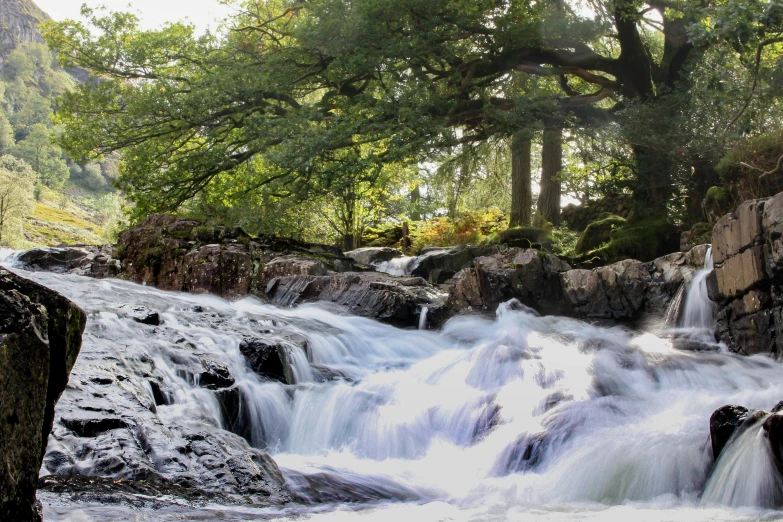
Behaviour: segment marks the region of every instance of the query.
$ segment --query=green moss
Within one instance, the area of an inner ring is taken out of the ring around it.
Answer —
[[[534,244],[541,243],[545,235],[544,230],[536,227],[527,226],[523,227],[517,227],[494,233],[481,240],[481,244],[486,245],[506,244],[514,247],[529,248]]]
[[[585,254],[599,248],[602,245],[610,241],[612,232],[626,225],[626,219],[616,215],[610,214],[601,214],[598,221],[589,224],[578,240],[574,248],[576,254]]]
[[[588,253],[589,256],[597,257],[607,264],[626,259],[635,259],[646,262],[679,250],[679,234],[677,228],[665,219],[661,218],[625,222],[625,226],[612,230],[609,242],[599,248]]]
[[[730,196],[728,190],[722,187],[714,186],[709,189],[708,190],[704,200],[706,204],[712,203],[720,203],[724,202],[728,200]]]

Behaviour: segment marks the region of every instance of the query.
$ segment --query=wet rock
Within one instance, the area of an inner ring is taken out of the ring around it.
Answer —
[[[69,374],[79,352],[86,319],[85,314],[70,301],[50,290],[0,269],[0,519],[24,521],[41,520],[40,506],[35,495],[37,480],[48,437],[52,427],[55,404],[66,386]]]
[[[234,385],[235,381],[227,368],[212,361],[202,361],[202,364],[205,370],[199,375],[198,384],[201,386],[212,390],[216,390],[229,387]]]
[[[204,505],[208,503],[217,503],[228,506],[241,502],[235,497],[217,492],[206,491],[186,483],[181,484],[159,477],[149,477],[143,480],[116,480],[109,478],[74,475],[48,475],[37,480],[39,491],[68,497],[72,502],[84,502],[104,504],[116,504],[120,503],[136,507],[150,509],[158,509],[172,505],[177,505],[184,501],[191,504]]]
[[[489,247],[482,247],[476,246],[465,245],[447,248],[431,248],[417,258],[410,275],[431,280],[430,274],[435,270],[439,270],[441,275],[444,271],[455,273],[471,265],[476,258],[484,256],[489,256],[499,251],[500,247],[495,246]]]
[[[713,413],[710,418],[710,434],[713,456],[716,461],[723,449],[739,427],[743,425],[752,412],[745,407],[734,405],[728,405],[720,408]]]
[[[32,271],[43,271],[59,273],[72,273],[78,275],[94,277],[99,279],[118,276],[120,272],[120,263],[112,257],[112,248],[108,246],[101,247],[82,245],[76,246],[45,248],[38,248],[27,251],[20,254],[18,261],[22,268]]]
[[[373,272],[350,272],[320,276],[289,276],[272,279],[267,286],[266,297],[274,305],[287,307],[294,306],[305,302],[324,301],[335,303],[353,314],[369,317],[396,324],[413,326],[417,324],[421,306],[433,303],[443,298],[442,294],[420,277],[394,277],[386,274]]]
[[[211,293],[229,298],[241,297],[250,293],[263,295],[269,277],[291,271],[298,275],[302,270],[321,271],[319,267],[339,272],[355,269],[354,261],[345,257],[339,249],[325,245],[311,244],[273,236],[251,238],[240,229],[205,225],[198,221],[161,214],[150,216],[135,227],[120,234],[116,251],[122,262],[122,274],[130,280],[163,289],[199,293]],[[273,265],[267,272],[267,264]]]
[[[509,248],[489,256],[479,257],[474,260],[474,268],[463,269],[454,277],[446,306],[448,310],[447,316],[470,311],[494,311],[500,303],[514,299],[543,313],[556,313],[560,310],[561,285],[557,272],[571,268],[566,263],[551,255],[541,255],[534,249]]]
[[[302,338],[293,338],[289,335],[286,339],[274,337],[245,337],[240,344],[240,351],[245,357],[252,370],[256,373],[272,380],[289,384],[294,384],[289,378],[291,373],[287,370],[286,349],[295,349],[306,351],[306,340]]]
[[[159,313],[142,306],[124,304],[119,307],[120,313],[129,317],[138,323],[155,326],[159,326],[161,322]]]
[[[368,247],[354,250],[345,253],[345,256],[352,259],[359,265],[372,266],[385,262],[398,257],[402,257],[403,253],[397,249],[386,247]]]
[[[78,437],[95,437],[108,431],[120,429],[125,429],[129,427],[125,420],[120,418],[102,417],[100,418],[75,419],[67,418],[61,419],[61,422]]]

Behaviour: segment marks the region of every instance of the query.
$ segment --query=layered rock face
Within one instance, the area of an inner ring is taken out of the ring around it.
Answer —
[[[713,229],[713,250],[715,270],[709,281],[710,297],[720,305],[716,335],[732,350],[744,354],[766,353],[779,354],[783,351],[783,272],[780,268],[783,262],[783,192],[771,198],[748,201],[739,206],[736,211],[721,218]]]
[[[53,424],[55,404],[64,390],[81,346],[81,338],[87,317],[77,306],[53,291],[0,269],[0,519],[18,521],[41,520],[40,508],[35,498],[38,476],[50,431]]]

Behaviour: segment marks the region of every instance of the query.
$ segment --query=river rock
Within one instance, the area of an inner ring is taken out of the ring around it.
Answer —
[[[513,299],[517,299],[524,304],[543,313],[556,313],[560,310],[561,286],[557,273],[571,269],[568,264],[552,255],[546,254],[540,255],[538,251],[533,249],[509,248],[491,255],[474,258],[474,268],[464,268],[455,276],[446,305],[448,311],[446,317],[464,312],[477,311],[495,311],[500,303]]]
[[[113,258],[111,246],[100,246],[76,245],[64,247],[37,248],[21,253],[18,259],[20,266],[26,270],[35,271],[46,271],[58,273],[69,273],[98,278],[118,277],[121,268],[119,261]]]
[[[236,298],[252,293],[263,295],[266,284],[265,269],[270,262],[276,262],[275,275],[280,275],[287,270],[299,275],[304,262],[293,259],[312,261],[312,266],[321,266],[325,269],[340,272],[353,269],[355,265],[351,259],[344,257],[339,249],[327,245],[311,244],[273,236],[250,237],[238,228],[205,225],[201,221],[160,214],[150,216],[136,226],[119,234],[117,254],[122,263],[122,275],[131,280],[163,289],[199,293],[211,293],[228,298]]]
[[[392,259],[403,256],[402,252],[396,249],[387,247],[367,247],[365,248],[361,248],[351,251],[345,253],[345,256],[354,260],[357,264],[367,266],[372,266],[389,261]]]
[[[60,295],[37,284],[0,269],[0,520],[27,521],[42,520],[40,506],[35,498],[38,476],[53,421],[55,404],[66,386],[69,374],[79,353],[86,317],[78,307]]]
[[[429,280],[431,280],[430,275],[434,270],[439,270],[438,275],[435,279],[440,279],[444,271],[454,274],[471,265],[476,258],[485,256],[489,256],[501,250],[501,247],[495,246],[487,247],[463,245],[446,248],[429,248],[414,261],[411,272],[411,275]]]
[[[732,405],[728,405],[720,408],[713,413],[710,418],[710,436],[713,456],[716,461],[720,454],[736,431],[748,418],[752,412],[748,409],[742,406]]]
[[[353,314],[374,318],[397,325],[412,326],[417,324],[421,307],[430,305],[446,297],[441,292],[419,277],[397,277],[375,272],[349,272],[324,275],[297,275],[274,278],[267,284],[266,297],[270,303],[278,306],[289,307],[308,302],[323,301],[334,303]]]
[[[232,363],[242,361],[241,338],[252,338],[272,344],[280,337],[277,328],[259,320],[198,306],[177,310],[177,321],[163,321],[157,326],[141,324],[119,304],[111,304],[89,310],[91,318],[81,355],[71,374],[70,382],[57,406],[57,415],[44,460],[45,470],[55,475],[81,475],[116,481],[141,481],[164,484],[178,484],[183,487],[234,495],[247,495],[263,502],[289,499],[280,470],[266,453],[249,445],[253,435],[246,431],[247,423],[232,425],[230,420],[247,414],[250,391],[241,392],[242,369]],[[148,293],[143,301],[135,302],[134,307],[150,310],[171,309],[172,303],[158,293]],[[199,407],[182,412],[182,393],[195,394]],[[220,407],[221,397],[233,394],[236,399],[229,409]],[[235,350],[233,358],[220,357],[224,350]]]

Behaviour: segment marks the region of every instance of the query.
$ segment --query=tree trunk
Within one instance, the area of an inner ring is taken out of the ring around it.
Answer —
[[[532,202],[531,177],[531,140],[516,133],[512,138],[511,148],[512,160],[511,201],[510,227],[526,226],[531,224]]]
[[[560,224],[560,216],[561,188],[560,173],[562,169],[562,128],[548,127],[544,130],[543,138],[542,161],[542,171],[538,204],[538,212],[545,220],[556,226]]]
[[[709,188],[717,184],[719,179],[717,171],[710,161],[700,158],[694,157],[692,178],[687,190],[686,202],[688,210],[689,223],[690,227],[697,223],[708,221],[704,210],[702,204]]]
[[[667,217],[667,206],[673,190],[672,175],[673,166],[671,160],[666,153],[660,152],[647,147],[637,145],[633,147],[637,173],[634,189],[634,213],[639,218]]]
[[[421,221],[421,212],[420,205],[421,195],[419,186],[417,185],[410,193],[410,205],[411,203],[410,217],[412,221]]]

